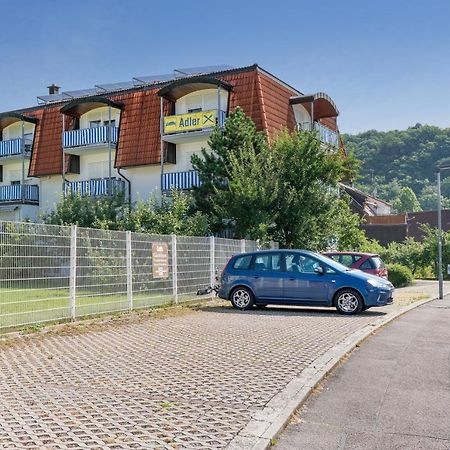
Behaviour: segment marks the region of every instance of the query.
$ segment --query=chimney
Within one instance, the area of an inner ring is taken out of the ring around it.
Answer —
[[[54,83],[49,86],[47,86],[49,94],[49,95],[58,94],[59,92],[60,87],[56,85]]]

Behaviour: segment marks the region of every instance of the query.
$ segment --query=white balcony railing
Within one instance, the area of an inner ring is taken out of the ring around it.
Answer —
[[[24,185],[16,184],[14,185],[10,185],[0,186],[0,203],[17,202],[23,201],[33,203],[39,203],[39,189],[37,185]]]
[[[22,153],[22,148],[24,149],[25,153],[30,152],[32,143],[33,142],[29,139],[15,138],[17,139],[12,139],[8,140],[0,141],[0,157],[19,155],[23,154]]]
[[[162,176],[162,191],[169,191],[173,189],[180,190],[188,190],[201,185],[201,182],[197,172],[193,170],[189,171],[182,172],[164,173]]]
[[[82,129],[66,131],[63,134],[63,147],[66,148],[94,145],[109,143],[109,132],[111,132],[111,143],[116,144],[118,137],[118,127],[100,126],[102,127],[97,127]]]
[[[125,188],[125,183],[122,179],[108,178],[101,179],[94,179],[82,181],[66,182],[65,187],[65,194],[77,194],[83,197],[86,196],[97,197],[109,195],[111,193],[115,194],[124,192]]]
[[[338,133],[335,131],[318,122],[314,122],[313,130],[317,132],[319,140],[323,143],[336,147],[340,146],[339,145],[339,140]],[[302,131],[311,131],[311,122],[303,122],[298,124],[298,129]]]

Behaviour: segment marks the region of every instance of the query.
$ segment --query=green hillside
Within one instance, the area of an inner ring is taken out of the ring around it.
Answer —
[[[394,204],[397,211],[436,209],[437,200],[436,189],[436,166],[442,164],[450,164],[450,129],[418,124],[405,130],[396,130],[385,132],[372,130],[354,135],[343,135],[347,151],[355,156],[361,163],[360,175],[356,182],[356,186]],[[443,173],[442,193],[444,197],[444,206],[450,208],[450,171]]]

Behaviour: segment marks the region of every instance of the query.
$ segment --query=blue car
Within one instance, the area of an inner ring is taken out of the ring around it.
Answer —
[[[240,310],[246,310],[256,306],[261,307],[269,304],[282,305],[334,306],[339,313],[349,315],[356,314],[371,307],[388,305],[393,302],[394,286],[388,281],[361,271],[351,269],[328,258],[313,252],[301,250],[270,250],[236,255],[231,258],[222,272],[220,282],[219,297],[230,300],[233,306]]]

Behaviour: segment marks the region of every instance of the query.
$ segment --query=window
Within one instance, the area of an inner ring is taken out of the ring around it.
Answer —
[[[109,126],[111,122],[111,127],[115,127],[116,126],[116,122],[113,118],[113,121],[112,119],[110,123],[109,120],[105,120],[103,123],[104,126]]]
[[[308,256],[297,253],[287,253],[286,256],[286,269],[288,272],[309,273],[314,273],[316,268],[320,267],[320,262]]]
[[[3,182],[3,167],[4,166],[0,165],[0,182]]]
[[[256,255],[254,265],[255,270],[264,271],[281,271],[280,258],[280,253],[269,253],[271,254],[266,254]]]
[[[354,262],[354,258],[352,255],[348,254],[344,254],[343,256],[342,254],[339,262],[344,265],[348,267],[350,267]]]
[[[11,185],[16,186],[14,185],[19,185],[22,183],[19,181],[14,180],[16,181],[11,181]]]
[[[383,261],[378,257],[372,257],[368,259],[371,259],[372,266],[376,269],[385,268],[385,265]]]
[[[252,258],[252,255],[245,255],[247,256],[239,257],[237,258],[234,263],[233,268],[239,270],[248,270],[250,267],[251,262]]]
[[[89,127],[92,128],[96,128],[101,126],[101,120],[97,120],[93,121],[90,121],[89,123]]]
[[[374,269],[372,268],[374,268],[371,261],[371,258],[369,258],[361,264],[359,268],[362,270]]]

